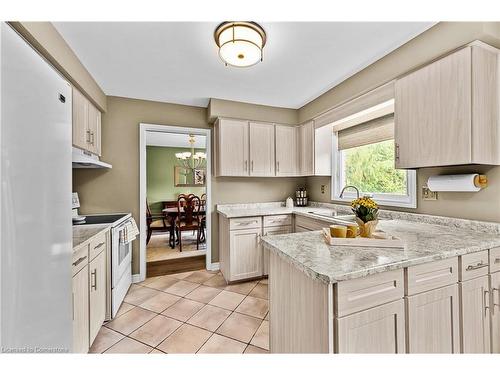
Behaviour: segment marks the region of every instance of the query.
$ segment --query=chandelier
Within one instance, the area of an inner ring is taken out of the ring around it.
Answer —
[[[177,159],[179,165],[184,168],[190,170],[204,168],[206,163],[206,153],[202,152],[195,152],[194,147],[195,141],[195,137],[193,134],[189,134],[188,142],[190,143],[191,152],[186,152],[176,153],[175,155]]]
[[[266,42],[266,34],[263,28],[255,22],[237,21],[233,22],[223,22],[217,27],[214,33],[214,38],[216,43],[219,48],[219,55],[225,64],[237,67],[248,67],[256,64],[264,58],[262,52]]]

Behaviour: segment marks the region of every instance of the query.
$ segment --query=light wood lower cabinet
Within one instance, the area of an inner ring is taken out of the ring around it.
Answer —
[[[263,268],[262,249],[260,243],[262,229],[260,228],[247,229],[230,231],[230,240],[229,244],[230,248],[230,270],[229,281],[234,281],[258,277],[262,276]]]
[[[376,307],[341,318],[337,319],[337,325],[338,341],[337,343],[338,353],[405,353],[405,331],[404,308],[404,303],[403,299]]]
[[[72,279],[73,320],[73,352],[78,353],[87,353],[90,345],[89,344],[89,282],[88,265],[85,265]]]
[[[106,311],[106,252],[102,251],[89,263],[89,271],[90,275],[89,282],[90,305],[89,309],[90,341],[92,343],[97,335],[105,319]]]
[[[407,353],[457,353],[460,351],[459,326],[459,309],[458,288],[457,284],[448,286],[412,296],[406,297],[407,311]]]
[[[489,280],[489,276],[483,276],[478,278],[460,283],[461,309],[461,332],[462,342],[461,344],[463,353],[490,353],[490,301]]]
[[[491,349],[492,353],[500,353],[500,272],[497,272],[490,275],[491,297],[491,334]]]

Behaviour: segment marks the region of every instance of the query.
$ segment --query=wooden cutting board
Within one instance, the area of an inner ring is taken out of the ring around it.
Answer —
[[[387,235],[385,232],[379,231],[375,232],[374,236],[387,236],[387,238],[366,238],[362,237],[350,238],[339,238],[331,237],[329,228],[323,228],[322,232],[326,243],[329,245],[361,247],[371,247],[394,248],[404,248],[404,242],[400,239],[394,236]]]

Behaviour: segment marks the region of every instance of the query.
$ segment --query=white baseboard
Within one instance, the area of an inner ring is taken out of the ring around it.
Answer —
[[[209,270],[212,271],[216,271],[220,270],[219,262],[215,263],[211,263],[210,266]]]
[[[140,274],[133,274],[132,277],[132,283],[138,283],[143,281],[146,279]]]

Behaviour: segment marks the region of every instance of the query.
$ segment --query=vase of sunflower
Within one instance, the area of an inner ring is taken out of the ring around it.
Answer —
[[[352,210],[356,217],[356,221],[360,229],[360,236],[363,237],[370,238],[375,230],[378,223],[378,206],[374,200],[368,197],[364,197],[354,200],[351,204]]]

